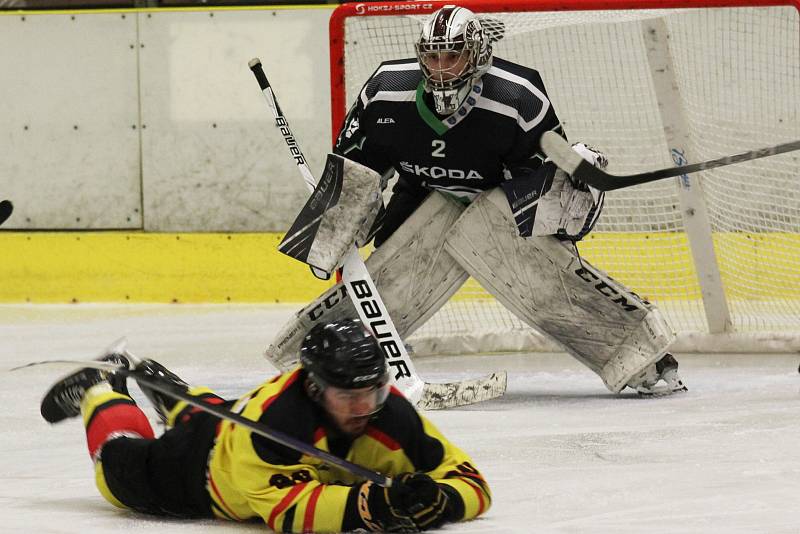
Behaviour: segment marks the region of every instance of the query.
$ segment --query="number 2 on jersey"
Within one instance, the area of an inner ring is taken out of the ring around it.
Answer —
[[[431,155],[434,157],[438,157],[442,158],[446,157],[444,153],[445,145],[445,140],[432,140],[432,145],[433,149]]]

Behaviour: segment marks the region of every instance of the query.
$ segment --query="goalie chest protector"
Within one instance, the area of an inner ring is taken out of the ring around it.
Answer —
[[[495,57],[491,68],[474,86],[462,106],[450,116],[438,117],[423,88],[421,72],[415,58],[384,62],[367,81],[347,117],[338,138],[335,152],[365,165],[383,174],[392,166],[405,181],[469,199],[511,177],[515,168],[537,169],[542,163],[538,140],[544,132],[558,127],[559,121],[547,96],[538,72]]]

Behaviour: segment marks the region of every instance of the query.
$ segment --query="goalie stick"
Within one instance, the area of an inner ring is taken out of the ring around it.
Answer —
[[[676,177],[692,173],[793,151],[800,150],[800,141],[794,141],[760,149],[684,166],[672,167],[643,173],[628,175],[615,175],[606,173],[585,160],[571,148],[570,144],[557,133],[550,131],[543,134],[540,143],[542,148],[549,158],[560,168],[568,174],[589,185],[601,191],[609,191],[646,183],[670,177]]]
[[[385,330],[380,338],[391,338],[380,343],[389,360],[400,360],[406,372],[395,374],[395,381],[406,397],[420,409],[436,409],[449,408],[471,404],[502,396],[507,388],[507,374],[503,372],[493,373],[484,378],[448,383],[425,383],[417,375],[412,361],[403,343],[368,271],[354,244],[345,255],[342,273],[343,283],[363,324],[368,325],[382,324]],[[295,162],[309,190],[313,192],[316,182],[282,111],[264,72],[260,59],[254,58],[249,62],[249,66],[256,78],[267,103],[274,115],[276,127],[280,130]]]
[[[112,372],[127,377],[135,379],[140,386],[145,386],[195,407],[221,419],[227,420],[246,428],[252,432],[299,452],[318,459],[328,464],[342,469],[384,487],[389,487],[393,484],[391,478],[331,454],[279,431],[270,428],[262,423],[248,419],[232,411],[218,405],[207,403],[185,392],[179,391],[157,379],[144,373],[140,370],[134,369],[130,370],[125,367],[108,362],[95,361],[48,360],[31,363],[12,368],[8,371],[16,371],[30,367],[48,364],[67,364],[83,368],[92,368]]]
[[[2,200],[4,201],[0,201],[0,226],[10,217],[13,212],[13,205],[11,201],[7,200]]]

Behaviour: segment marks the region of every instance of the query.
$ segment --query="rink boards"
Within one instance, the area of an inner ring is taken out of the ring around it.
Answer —
[[[166,233],[127,232],[0,232],[0,250],[11,251],[0,265],[0,302],[29,302],[52,303],[75,302],[261,302],[268,303],[307,302],[317,296],[330,285],[313,277],[305,266],[277,252],[276,247],[282,237],[279,233]],[[689,249],[682,233],[628,234],[594,233],[579,245],[582,257],[603,268],[646,298],[657,300],[684,298],[688,294],[701,298],[689,254],[670,255],[687,259],[678,263],[662,255],[663,251]],[[738,247],[750,257],[748,269],[771,281],[772,294],[761,288],[758,295],[736,295],[741,299],[771,297],[783,299],[800,299],[797,275],[790,267],[792,259],[781,254],[781,250],[799,247],[800,238],[797,234],[779,233],[756,234],[723,233],[715,235],[715,247]],[[454,297],[459,300],[486,298],[486,294],[471,281]],[[663,280],[675,280],[678,271],[680,284],[664,284]]]

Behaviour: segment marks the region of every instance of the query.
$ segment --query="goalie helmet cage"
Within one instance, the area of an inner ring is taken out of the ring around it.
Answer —
[[[476,12],[501,38],[494,43],[494,55],[538,69],[569,138],[598,147],[610,157],[609,173],[624,174],[643,172],[681,162],[693,162],[800,139],[800,1],[619,0],[531,0],[463,1],[457,3]],[[658,306],[678,335],[674,351],[766,352],[800,350],[800,157],[797,152],[616,191],[607,194],[604,211],[594,231],[578,245],[582,256]],[[380,61],[414,56],[413,44],[427,15],[449,2],[344,3],[333,12],[330,23],[332,123],[335,136],[349,106]],[[471,278],[457,295],[409,340],[419,353],[501,352],[525,350],[553,350],[557,347],[512,317]]]

